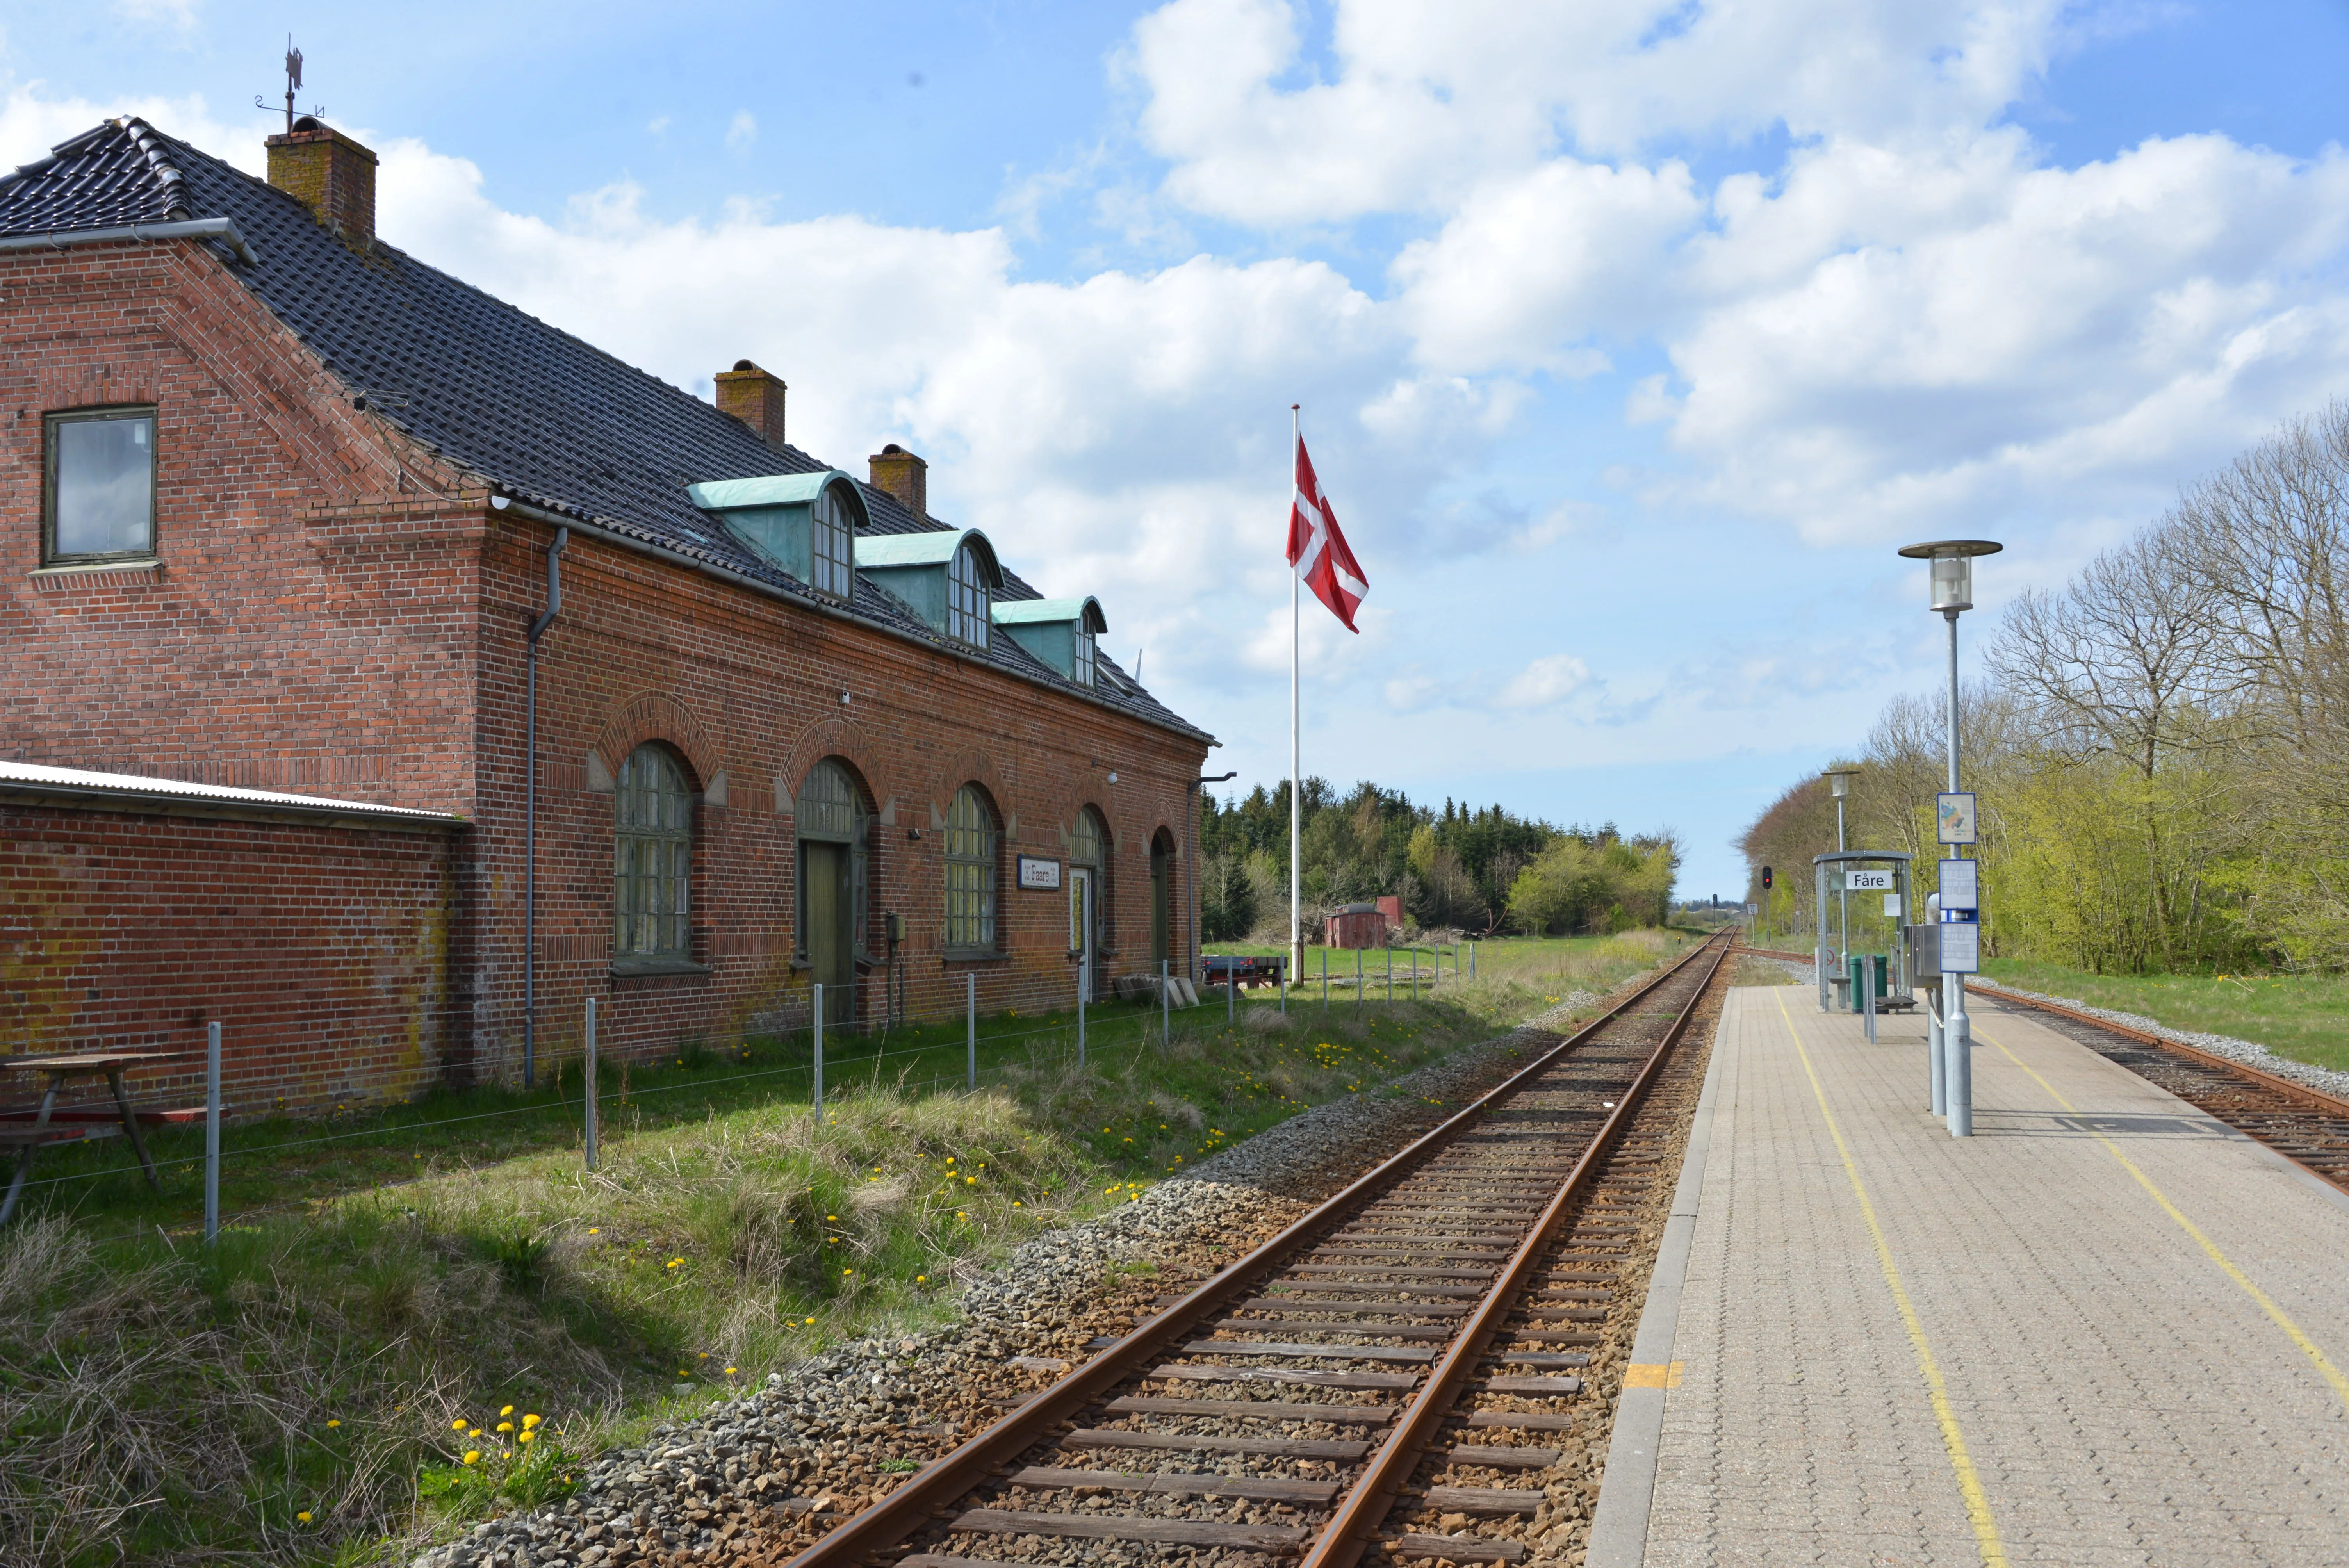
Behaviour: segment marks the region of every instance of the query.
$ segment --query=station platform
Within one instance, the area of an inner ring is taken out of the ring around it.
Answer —
[[[1624,1386],[1588,1568],[1763,1563],[2349,1564],[2349,1196],[2019,1011],[1972,996],[1975,1136],[1955,1140],[1928,1110],[1923,1019],[1884,1017],[1870,1046],[1857,1017],[1821,1014],[1808,987],[1733,990]]]

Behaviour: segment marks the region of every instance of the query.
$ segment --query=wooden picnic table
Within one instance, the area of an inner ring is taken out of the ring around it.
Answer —
[[[141,1116],[131,1105],[122,1077],[129,1068],[187,1057],[192,1050],[147,1050],[72,1052],[43,1056],[0,1057],[0,1071],[47,1074],[47,1083],[36,1110],[0,1111],[0,1145],[14,1143],[20,1147],[16,1170],[0,1206],[0,1224],[11,1217],[39,1149],[47,1145],[119,1134],[128,1136],[150,1188],[160,1189],[157,1171],[138,1130]],[[55,1107],[61,1089],[73,1078],[103,1075],[115,1102],[110,1115],[103,1107],[72,1108],[59,1114]],[[186,1119],[187,1112],[150,1113],[148,1120]]]

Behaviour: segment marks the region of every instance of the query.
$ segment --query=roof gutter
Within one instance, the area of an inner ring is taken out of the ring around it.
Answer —
[[[493,491],[489,499],[492,510],[514,513],[542,523],[589,534],[649,558],[693,570],[761,595],[839,622],[955,656],[953,651],[885,625],[878,624],[822,603],[802,599],[733,570],[630,536],[596,521],[560,513]],[[1204,739],[1211,748],[1221,743],[1205,732],[1174,726],[1116,707],[1089,694],[1048,684],[1019,670],[995,669],[997,673],[1065,697],[1088,702],[1121,717],[1190,738]]]
[[[59,250],[126,241],[147,242],[178,239],[212,240],[224,243],[242,262],[257,264],[259,258],[242,235],[234,221],[225,216],[173,222],[29,234],[0,236],[0,253],[46,249]]]
[[[192,795],[175,791],[114,788],[62,781],[0,779],[0,799],[13,804],[101,809],[136,813],[412,832],[457,832],[472,826],[466,819],[450,814],[394,809],[373,810],[357,803],[307,804],[294,800],[254,801]]]

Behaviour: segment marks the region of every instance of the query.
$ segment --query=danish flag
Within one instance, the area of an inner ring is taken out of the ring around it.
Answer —
[[[1287,558],[1300,578],[1349,630],[1358,632],[1353,614],[1367,593],[1367,583],[1351,552],[1319,483],[1300,436],[1296,444],[1295,494],[1289,525]]]

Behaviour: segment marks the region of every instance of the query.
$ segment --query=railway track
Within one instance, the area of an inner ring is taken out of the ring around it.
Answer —
[[[1585,1383],[1607,1319],[1630,1298],[1651,1243],[1642,1222],[1671,1181],[1671,1149],[1696,1099],[1702,1051],[1678,1048],[1733,943],[1733,931],[1710,940],[1630,998],[1218,1274],[1189,1292],[790,1560],[790,1568],[989,1568],[993,1564],[1217,1565],[1301,1561],[1301,1568],[1348,1568],[1374,1547],[1402,1558],[1517,1563],[1537,1553],[1535,1538],[1587,1516],[1582,1479],[1559,1473],[1565,1434],[1588,1439],[1594,1406]],[[1604,1431],[1571,1449],[1603,1453]]]
[[[2310,1087],[2199,1048],[2064,1006],[1991,985],[1970,992],[2002,1006],[2028,1009],[2054,1016],[2075,1026],[2063,1030],[2067,1036],[2287,1157],[2325,1181],[2349,1192],[2349,1104]]]

